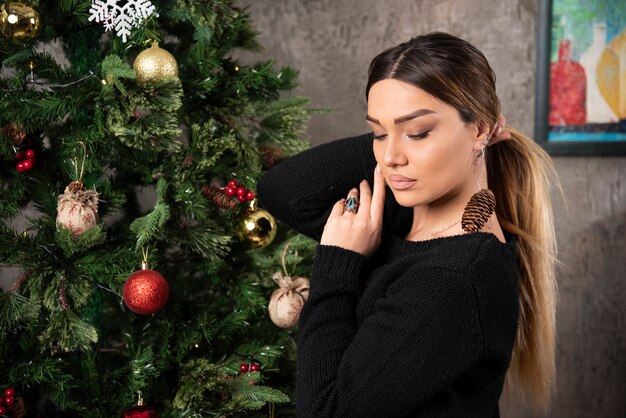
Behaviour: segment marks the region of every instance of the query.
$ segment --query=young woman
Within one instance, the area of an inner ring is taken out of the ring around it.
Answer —
[[[371,62],[366,94],[368,105],[366,120],[374,133],[321,145],[288,159],[269,170],[258,183],[258,198],[268,211],[293,228],[320,241],[311,278],[310,295],[301,312],[298,335],[297,410],[300,417],[499,417],[498,403],[505,380],[536,407],[547,408],[554,380],[555,318],[555,241],[548,183],[553,171],[548,155],[530,139],[506,125],[495,89],[495,76],[483,54],[466,41],[442,32],[417,37],[381,53]]]

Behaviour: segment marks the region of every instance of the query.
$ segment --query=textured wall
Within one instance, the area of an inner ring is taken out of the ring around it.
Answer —
[[[311,0],[305,1],[247,0],[266,52],[260,55],[238,54],[243,60],[272,59],[279,65],[289,65],[299,70],[301,86],[295,93],[311,98],[311,107],[332,108],[332,112],[313,116],[309,131],[311,142],[317,144],[366,131],[364,90],[368,63],[378,52],[420,33],[436,30],[448,31],[468,39],[482,50],[490,61],[498,77],[497,88],[508,123],[532,135],[534,114],[536,1],[528,0],[403,0],[391,1],[363,0]],[[626,417],[626,325],[624,303],[626,296],[626,157],[560,158],[554,159],[563,185],[566,204],[554,193],[561,265],[558,276],[560,292],[558,315],[557,389],[550,417]],[[533,417],[531,413],[503,402],[503,417],[520,418]]]

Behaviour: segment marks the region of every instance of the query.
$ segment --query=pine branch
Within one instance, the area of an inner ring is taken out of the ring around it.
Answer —
[[[129,229],[136,234],[137,238],[136,250],[139,250],[152,240],[156,239],[159,231],[170,218],[170,209],[166,202],[167,182],[161,177],[157,183],[157,198],[156,203],[153,209],[150,213],[143,217],[135,219]]]
[[[132,393],[136,393],[140,391],[144,391],[148,384],[149,379],[155,378],[159,375],[159,371],[155,366],[155,357],[152,349],[149,348],[145,349],[140,349],[134,356],[134,357],[130,363],[130,367],[128,387],[128,392]]]
[[[193,169],[197,171],[206,172],[212,169],[215,163],[225,151],[235,149],[237,145],[236,137],[233,132],[227,132],[225,133],[219,132],[215,121],[211,119],[202,125],[196,124],[192,124],[192,141],[188,151],[188,155],[194,158]]]
[[[6,338],[7,332],[15,332],[19,327],[28,322],[35,321],[39,314],[40,305],[35,302],[17,293],[0,291],[0,340]]]
[[[314,110],[307,110],[304,106],[308,103],[308,99],[297,97],[292,98],[283,99],[259,107],[261,122],[257,125],[258,131],[258,142],[278,145],[289,156],[298,153],[307,149],[310,145],[306,139],[306,126]]]
[[[181,372],[181,378],[179,386],[173,401],[173,407],[180,410],[197,409],[198,404],[202,401],[206,392],[216,390],[219,386],[221,371],[220,367],[211,363],[205,359],[193,359],[183,365]]]
[[[95,328],[83,321],[70,309],[64,309],[60,311],[51,313],[49,322],[47,327],[41,336],[42,348],[42,352],[47,346],[53,354],[61,351],[68,352],[76,350],[88,350],[92,349],[92,344],[97,342],[98,338],[98,334]]]
[[[207,225],[201,226],[189,227],[184,230],[185,233],[180,242],[181,245],[190,248],[195,252],[210,260],[220,260],[227,256],[231,250],[230,244],[234,241],[232,236],[224,234],[215,233],[214,227]]]
[[[103,94],[108,95],[112,95],[114,86],[122,95],[127,95],[127,90],[122,81],[124,79],[133,79],[137,76],[130,66],[123,62],[119,56],[115,55],[109,55],[103,59],[101,67],[105,82],[102,88]]]
[[[106,239],[106,233],[104,232],[101,224],[96,225],[75,238],[74,238],[70,230],[61,226],[57,226],[57,231],[55,235],[56,243],[63,251],[66,257],[69,257],[75,254],[75,253],[85,251],[99,244],[103,243]]]
[[[234,393],[232,402],[237,404],[237,406],[253,410],[258,409],[271,402],[276,403],[286,403],[290,401],[290,398],[282,392],[276,389],[270,387],[258,385],[253,385],[253,380],[245,376],[240,380],[232,380],[238,384],[231,389]]]

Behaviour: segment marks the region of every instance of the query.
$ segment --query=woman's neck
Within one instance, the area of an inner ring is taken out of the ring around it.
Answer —
[[[479,188],[488,188],[485,168],[483,165],[478,181],[472,180],[446,195],[428,204],[414,207],[412,226],[405,239],[413,241],[421,241],[430,239],[462,234],[466,233],[461,226],[461,219],[466,206],[473,194],[477,192]],[[480,230],[484,232],[490,232],[497,236],[501,242],[505,242],[504,236],[497,219],[495,212]],[[484,164],[484,160],[481,159],[480,164]]]

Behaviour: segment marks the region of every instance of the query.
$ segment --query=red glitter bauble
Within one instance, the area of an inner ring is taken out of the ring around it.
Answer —
[[[125,410],[121,416],[121,418],[159,418],[159,414],[152,408],[145,405],[138,405]]]
[[[159,272],[145,268],[135,272],[129,276],[124,285],[123,290],[123,299],[127,306],[134,312],[140,314],[151,314],[157,312],[163,308],[167,301],[169,296],[169,286],[165,278]]]

